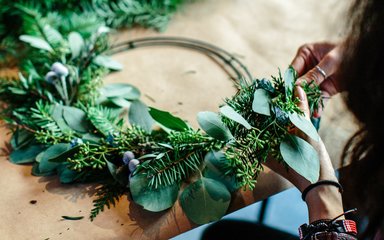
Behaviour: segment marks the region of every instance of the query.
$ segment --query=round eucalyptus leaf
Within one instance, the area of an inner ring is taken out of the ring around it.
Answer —
[[[37,155],[44,150],[44,147],[40,145],[32,145],[21,149],[15,150],[10,154],[10,160],[12,163],[19,164],[31,163],[34,162]]]
[[[93,63],[102,67],[108,68],[109,69],[118,71],[123,69],[123,68],[122,64],[112,59],[111,57],[103,55],[98,55],[93,59]]]
[[[78,177],[79,173],[70,169],[67,168],[67,164],[61,164],[57,167],[59,178],[61,183],[65,184],[74,182]]]
[[[17,150],[25,147],[31,143],[34,139],[34,135],[30,132],[26,130],[22,129],[17,129],[13,134],[10,142],[13,150]]]
[[[320,170],[320,166],[319,157],[317,152],[312,145],[300,138],[294,135],[287,135],[285,139],[281,142],[280,147],[280,151],[282,156],[284,160],[292,169],[312,183],[316,182],[319,178]]]
[[[32,167],[31,174],[35,176],[42,176],[40,177],[52,176],[56,174],[56,171],[46,172],[40,172],[39,167],[39,163],[37,162],[35,162]]]
[[[242,125],[247,129],[251,129],[253,127],[248,123],[249,122],[245,119],[231,107],[227,105],[220,108],[220,113],[226,117]]]
[[[257,113],[264,115],[269,116],[271,115],[270,108],[270,97],[269,93],[265,90],[261,88],[255,90],[252,105],[252,110]]]
[[[67,150],[57,155],[50,158],[49,161],[52,162],[65,162],[68,158],[73,156],[76,152],[77,153],[80,148],[81,145],[79,143],[78,145],[71,147]],[[41,160],[41,157],[45,156],[43,154],[40,158],[39,154],[36,159],[36,161]]]
[[[234,138],[228,128],[224,125],[220,118],[220,117],[217,113],[211,112],[205,111],[207,112],[199,112],[197,116],[197,120],[201,128],[210,136],[219,140],[224,141],[228,141]]]
[[[187,186],[180,196],[180,202],[183,210],[186,214],[188,218],[192,221],[197,224],[203,224],[218,220],[223,217],[226,213],[230,203],[231,197],[230,193],[224,185],[218,181],[211,179],[203,177],[197,181]]]
[[[95,135],[91,133],[87,133],[83,135],[82,138],[83,141],[86,142],[97,144],[99,144],[101,140],[101,138],[96,135]]]
[[[234,174],[230,165],[223,152],[222,151],[218,152],[211,151],[206,154],[206,155],[204,160],[206,165],[203,175],[208,178],[216,180],[224,184],[230,192],[233,192],[239,189],[239,185],[236,179],[236,175]]]
[[[79,56],[84,46],[84,40],[81,35],[77,32],[70,32],[68,36],[68,40],[69,46],[71,50],[72,58],[73,59]]]
[[[59,144],[53,145],[46,150],[44,152],[40,159],[39,168],[40,172],[44,173],[45,172],[50,172],[56,169],[61,163],[57,162],[54,162],[50,161],[50,160],[59,156],[70,149],[70,144],[60,143]]]
[[[68,125],[64,119],[63,114],[64,106],[59,104],[57,104],[52,108],[51,115],[51,116],[55,121],[59,127],[61,131],[66,132],[72,131],[72,128],[68,126]]]
[[[64,108],[63,106],[63,117],[66,123],[69,127],[75,131],[82,133],[86,133],[89,131],[89,127],[86,114],[84,111],[78,108],[65,106]]]
[[[288,94],[292,94],[295,81],[296,81],[296,73],[295,69],[291,66],[285,71],[284,76],[284,80],[286,92],[286,96],[289,97],[287,98],[292,97]]]
[[[313,140],[318,141],[319,141],[319,137],[320,138],[317,131],[315,127],[310,120],[308,120],[303,116],[302,116],[297,113],[290,113],[289,116],[290,121],[298,128],[308,136],[312,138]]]
[[[173,206],[177,198],[179,190],[178,184],[174,184],[169,186],[163,186],[156,188],[148,188],[148,179],[146,174],[142,173],[141,174],[137,174],[130,178],[130,189],[132,196],[134,202],[141,206],[145,209],[149,211],[155,212],[159,212],[167,209]]]
[[[27,35],[21,35],[19,38],[20,40],[30,44],[31,46],[42,50],[46,50],[47,51],[52,52],[53,50],[49,43],[46,41],[38,37]]]
[[[118,166],[109,161],[105,161],[107,162],[108,171],[109,170],[113,178],[119,183],[123,186],[127,186],[128,182],[128,178],[127,176],[129,175],[128,166],[124,165],[120,166]]]
[[[150,114],[149,115],[149,110],[148,106],[139,100],[134,100],[129,108],[128,117],[130,124],[139,126],[147,132],[151,132],[153,127],[154,121]]]
[[[126,98],[118,97],[114,97],[109,99],[112,103],[119,107],[125,108],[129,108],[131,106],[131,102],[125,99]]]
[[[101,92],[105,97],[110,98],[116,98],[118,97],[123,98],[129,100],[135,100],[139,99],[141,94],[139,90],[139,89],[132,85],[127,83],[112,83],[114,84],[109,84],[105,86],[101,89]]]
[[[38,163],[40,163],[41,160],[44,155],[44,151],[40,152],[35,158],[35,161]]]

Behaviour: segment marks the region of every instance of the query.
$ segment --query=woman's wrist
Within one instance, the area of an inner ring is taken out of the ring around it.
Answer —
[[[327,219],[332,219],[342,213],[344,212],[343,207],[341,194],[338,188],[334,186],[330,185],[322,185],[315,188],[308,192],[305,199],[308,208],[309,218],[309,222],[311,223],[318,220]]]

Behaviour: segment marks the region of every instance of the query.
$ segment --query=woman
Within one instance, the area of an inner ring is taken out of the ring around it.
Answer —
[[[267,165],[293,183],[303,194],[303,199],[307,203],[309,215],[309,225],[303,224],[300,228],[300,239],[358,239],[384,239],[384,166],[382,158],[384,154],[384,128],[381,117],[380,106],[384,106],[384,78],[381,74],[384,69],[384,0],[356,0],[351,9],[350,15],[352,19],[349,37],[340,45],[325,43],[307,44],[300,48],[292,63],[299,75],[299,79],[296,85],[295,94],[300,100],[299,104],[309,120],[308,104],[305,93],[300,86],[301,82],[315,80],[322,90],[326,99],[340,92],[345,92],[345,99],[349,108],[361,123],[361,130],[354,135],[348,143],[344,152],[344,158],[350,158],[352,162],[348,176],[343,182],[344,188],[353,190],[351,195],[342,195],[346,203],[358,208],[358,213],[364,216],[364,220],[367,224],[357,236],[355,222],[344,219],[350,216],[345,216],[341,192],[342,188],[337,179],[329,157],[324,145],[321,141],[311,143],[319,152],[321,165],[319,183],[312,184],[292,170],[287,172],[281,165],[273,161],[268,161]],[[218,228],[224,231],[225,227],[217,228],[213,227],[204,235],[202,239],[216,239]],[[245,231],[253,225],[237,224],[238,232]],[[322,114],[320,109],[313,117],[318,117]],[[301,132],[296,133],[305,138]],[[273,239],[266,236],[262,239]]]
[[[345,92],[345,99],[348,107],[361,123],[361,128],[348,143],[344,152],[344,158],[349,158],[353,161],[347,177],[342,184],[348,189],[354,188],[351,194],[343,196],[346,203],[355,205],[367,224],[360,234],[358,239],[383,239],[384,227],[384,164],[382,158],[384,151],[384,128],[382,124],[380,109],[384,104],[384,78],[382,74],[384,63],[384,2],[379,0],[362,0],[355,2],[351,10],[352,23],[348,39],[340,45],[334,45],[326,43],[308,44],[300,48],[292,63],[293,67],[297,70],[300,77],[299,81],[315,80],[323,91],[325,97],[329,97],[339,92]],[[310,222],[323,219],[331,219],[336,217],[342,206],[339,200],[335,201],[335,187],[331,185],[322,185],[311,190],[306,197],[310,216]],[[293,177],[293,181],[300,190],[304,188],[300,179]],[[332,175],[332,169],[322,166],[322,170]],[[301,96],[302,104],[305,105],[305,96]],[[321,164],[329,164],[328,160],[323,159]],[[316,200],[312,199],[309,193],[316,196]],[[330,176],[320,176],[325,179],[334,177]],[[316,117],[320,116],[322,112],[317,112]],[[322,238],[326,239],[336,239],[334,238]]]

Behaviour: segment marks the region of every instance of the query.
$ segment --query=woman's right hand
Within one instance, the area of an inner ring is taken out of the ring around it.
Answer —
[[[343,212],[343,208],[341,196],[339,189],[334,186],[323,185],[317,187],[310,191],[309,191],[305,200],[308,208],[309,216],[309,222],[312,222],[323,219],[332,219]],[[296,128],[293,133],[305,140],[315,148],[319,156],[320,165],[319,180],[327,180],[338,181],[330,158],[324,144],[320,138],[319,141],[315,141],[305,135],[303,132]],[[308,180],[289,167],[288,168],[288,172],[286,167],[279,163],[274,159],[268,159],[265,165],[288,180],[302,192],[311,184]],[[307,120],[310,121],[310,113],[306,94],[302,88],[297,84],[294,90],[294,96],[299,99],[298,106],[303,112]]]
[[[342,46],[330,43],[324,42],[322,43],[305,44],[299,48],[296,55],[292,61],[291,65],[298,73],[298,77],[297,83],[304,81],[308,82],[315,81],[316,84],[320,86],[323,94],[323,101],[329,98],[342,90],[337,76],[339,67],[342,57]],[[321,114],[322,109],[320,109],[314,113],[312,117],[319,118]]]

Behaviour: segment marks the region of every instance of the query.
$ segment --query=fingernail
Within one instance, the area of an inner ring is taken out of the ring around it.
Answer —
[[[301,102],[302,101],[306,101],[306,94],[302,87],[301,87],[298,85],[296,85],[295,88],[295,96],[299,98]]]
[[[307,82],[305,79],[301,78],[299,79],[297,79],[295,83],[296,86],[303,86],[304,83]]]

